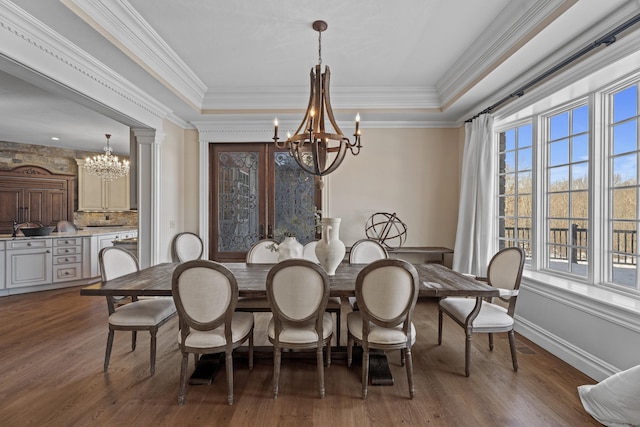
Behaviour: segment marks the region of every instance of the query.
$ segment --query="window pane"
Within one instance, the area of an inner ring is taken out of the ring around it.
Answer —
[[[557,271],[568,272],[567,251],[567,247],[559,245],[549,245],[548,249],[549,257],[549,268]]]
[[[588,191],[576,191],[571,193],[571,213],[570,217],[574,219],[574,223],[578,223],[578,219],[584,219],[588,218],[588,203],[589,195]],[[585,223],[581,227],[585,227],[588,225]]]
[[[562,166],[562,167],[549,168],[549,191],[553,192],[558,191],[565,191],[569,189],[569,166]]]
[[[588,160],[589,156],[588,149],[588,135],[582,135],[572,138],[572,145],[571,162],[578,162]]]
[[[626,188],[614,189],[612,192],[612,215],[613,219],[636,219],[637,199],[637,191],[635,186],[631,188]]]
[[[522,148],[523,147],[528,147],[532,146],[532,125],[528,124],[518,128],[518,147]]]
[[[500,182],[501,190],[501,194],[509,195],[514,194],[515,194],[515,174],[511,173],[510,174],[506,174],[502,176]]]
[[[510,129],[504,133],[505,137],[505,151],[512,150],[516,149],[515,148],[515,129]]]
[[[550,140],[555,140],[569,136],[569,112],[564,112],[550,118]]]
[[[571,188],[573,190],[577,190],[588,189],[589,185],[588,176],[588,172],[589,172],[587,163],[579,163],[571,166],[571,175],[572,179]]]
[[[569,139],[564,139],[559,141],[549,144],[549,165],[552,166],[563,164],[567,164],[569,161]]]
[[[634,151],[637,149],[637,126],[636,119],[613,127],[613,138],[614,154],[619,154]]]
[[[554,193],[549,195],[549,199],[550,203],[549,208],[549,217],[554,218],[569,218],[569,193],[565,192],[563,193]]]
[[[508,153],[504,153],[504,171],[507,172],[513,172],[515,169],[515,152],[506,152]]]
[[[572,134],[576,134],[586,132],[588,131],[588,106],[585,106],[577,108],[573,110]]]
[[[530,171],[526,172],[522,172],[518,174],[518,194],[532,194],[532,183],[531,178],[532,176]]]
[[[632,86],[613,95],[613,121],[614,123],[637,115],[637,86]]]
[[[637,241],[637,226],[636,222],[622,221],[613,221],[611,254],[609,260],[612,273],[612,281],[617,284],[634,288],[636,287],[637,273],[636,268],[638,259],[636,255],[638,254]]]
[[[531,216],[532,212],[532,196],[530,195],[517,196],[518,205],[518,209],[517,216]]]
[[[503,198],[504,200],[504,207],[500,215],[505,217],[510,216],[514,216],[515,214],[515,197],[513,196],[507,196]]]
[[[532,167],[532,149],[530,148],[525,148],[527,149],[522,149],[518,150],[518,169],[521,170],[531,169]]]
[[[613,179],[612,186],[633,185],[637,185],[637,154],[633,154],[615,157],[613,161],[613,166],[612,177]]]

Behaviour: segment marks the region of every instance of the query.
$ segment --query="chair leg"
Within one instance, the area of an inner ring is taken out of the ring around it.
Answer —
[[[320,398],[324,398],[325,394],[324,373],[324,364],[323,347],[321,344],[317,349],[317,362],[318,376],[319,388]],[[326,346],[330,348],[330,343]]]
[[[178,401],[179,405],[183,405],[185,400],[185,392],[187,379],[188,357],[188,353],[183,353],[182,356],[181,370],[180,385]]]
[[[489,343],[489,347],[490,351],[493,351],[494,347],[494,344],[493,333],[489,333],[488,336]]]
[[[150,331],[151,338],[150,343],[150,368],[151,376],[153,376],[155,372],[156,356],[157,335],[156,337],[157,331],[155,330],[151,330],[153,331]]]
[[[132,351],[135,351],[136,345],[137,335],[137,331],[133,330],[135,331],[132,331],[132,338],[131,347]]]
[[[405,349],[401,349],[400,352],[401,362],[401,366],[405,366],[406,360]]]
[[[254,337],[253,328],[249,337],[249,366],[250,370],[252,370],[254,365]]]
[[[226,362],[225,360],[226,370],[228,391],[228,395],[227,399],[229,405],[233,405],[234,396],[233,391],[233,363],[232,350],[228,350],[226,353]]]
[[[274,347],[274,363],[273,386],[273,396],[275,400],[278,397],[279,385],[280,366],[281,362],[281,351],[280,347]]]
[[[413,399],[415,394],[415,391],[413,379],[413,372],[412,361],[411,348],[407,348],[404,352],[406,355],[406,367],[408,383],[409,388],[410,398]]]
[[[341,315],[340,310],[339,308],[337,312],[336,310],[336,347],[340,347],[341,329]]]
[[[114,336],[114,330],[110,329],[108,335],[106,350],[105,354],[104,367],[104,371],[105,373],[109,370],[108,369],[113,342]]]
[[[352,334],[348,334],[347,351],[347,366],[351,368],[352,362],[352,357],[354,341],[352,336],[350,335]]]
[[[331,340],[328,340],[327,345],[326,343],[327,361],[327,367],[330,367],[331,365]]]
[[[518,366],[516,349],[515,340],[515,334],[513,328],[508,334],[511,352],[513,368],[516,373],[518,370]]]
[[[470,374],[470,363],[471,353],[472,335],[470,331],[466,331],[465,350],[465,374],[468,378]]]
[[[442,341],[443,318],[443,313],[441,309],[439,307],[438,328],[438,345],[441,345]]]
[[[369,350],[363,346],[362,363],[362,398],[365,399],[367,398],[368,388],[367,389],[368,384],[369,364]]]

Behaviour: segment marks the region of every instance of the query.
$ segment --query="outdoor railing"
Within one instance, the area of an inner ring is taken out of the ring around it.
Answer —
[[[558,260],[571,260],[572,263],[583,261],[587,261],[587,254],[588,230],[585,228],[580,228],[576,225],[572,225],[571,231],[565,228],[550,228],[549,233],[550,258]],[[612,241],[613,263],[619,264],[636,265],[637,232],[634,230],[613,230]],[[517,238],[527,257],[531,257],[531,249],[529,243],[531,240],[531,228],[519,228],[517,237],[513,227],[504,227],[505,240],[512,240]]]

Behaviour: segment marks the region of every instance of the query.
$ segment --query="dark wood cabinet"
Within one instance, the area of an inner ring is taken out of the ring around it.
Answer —
[[[73,216],[74,184],[76,177],[73,175],[53,174],[43,168],[32,166],[22,166],[9,171],[0,171],[0,234],[12,233],[13,221],[22,222],[38,222],[44,225],[55,226],[59,220],[72,220]]]

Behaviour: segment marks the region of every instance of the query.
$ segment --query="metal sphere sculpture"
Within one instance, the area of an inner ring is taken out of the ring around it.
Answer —
[[[395,212],[393,213],[374,213],[367,221],[366,227],[365,231],[367,238],[377,241],[388,249],[395,249],[400,247],[405,243],[407,234],[407,226],[397,217]]]

